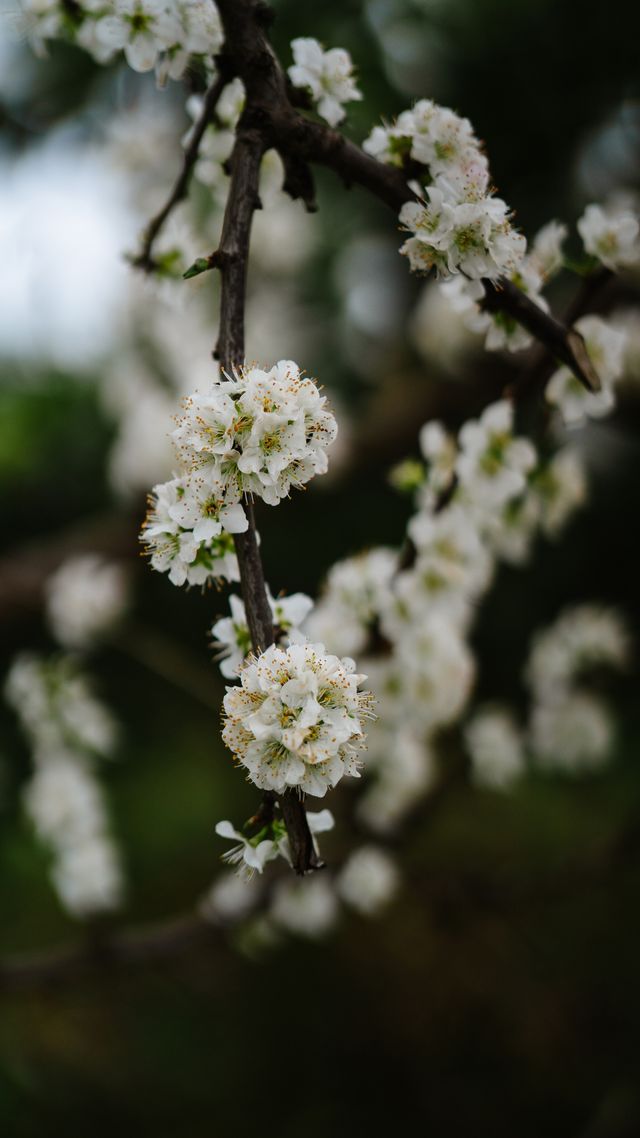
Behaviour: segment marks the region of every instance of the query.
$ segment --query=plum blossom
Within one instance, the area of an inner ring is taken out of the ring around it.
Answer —
[[[502,199],[491,197],[469,200],[460,196],[458,189],[442,179],[437,179],[426,190],[426,200],[405,203],[400,212],[400,223],[412,236],[405,241],[399,252],[407,256],[413,271],[427,273],[433,269],[443,279],[460,272],[472,279],[492,279],[511,274],[517,269],[526,249],[526,240],[511,227],[508,208]]]
[[[344,103],[361,100],[363,95],[357,87],[353,73],[353,65],[348,52],[341,48],[336,48],[324,51],[320,43],[312,38],[302,37],[293,40],[291,44],[294,60],[294,64],[288,68],[289,78],[295,87],[309,89],[319,115],[333,127],[345,118]]]
[[[47,581],[47,617],[55,636],[66,648],[86,648],[110,630],[123,615],[127,602],[127,584],[123,566],[106,561],[95,554],[86,554],[67,559]]]
[[[538,633],[534,638],[525,673],[527,683],[538,700],[549,702],[568,690],[584,672],[604,666],[623,669],[628,665],[630,650],[629,637],[620,614],[614,610],[590,604],[584,604],[565,609],[551,626]]]
[[[281,793],[289,787],[298,787],[302,792],[321,797],[345,775],[359,776],[358,752],[363,748],[365,736],[363,721],[373,715],[373,700],[371,694],[358,692],[358,686],[365,677],[356,673],[353,661],[326,654],[323,645],[301,642],[283,649],[273,645],[257,657],[250,657],[240,672],[240,686],[228,687],[224,702],[223,739],[238,761],[247,769],[249,777],[260,788]]]
[[[588,418],[599,418],[605,416],[615,405],[614,382],[622,375],[626,338],[625,333],[596,315],[587,315],[576,321],[575,327],[584,337],[588,353],[602,385],[599,391],[588,391],[565,365],[553,374],[546,388],[546,400],[558,409],[566,426],[575,427],[584,425]]]
[[[640,225],[637,217],[631,209],[613,204],[603,206],[593,203],[587,206],[584,213],[577,223],[577,227],[587,252],[596,257],[609,269],[614,270],[640,262]]]
[[[475,784],[496,789],[507,789],[522,775],[524,768],[523,739],[509,709],[493,706],[486,706],[478,709],[466,727],[464,737],[472,762],[472,778]]]
[[[183,476],[155,486],[149,500],[149,508],[140,539],[147,548],[152,568],[160,572],[166,572],[174,585],[203,585],[216,580],[239,581],[239,571],[231,534],[246,531],[248,523],[242,507],[238,502],[228,505],[224,501],[222,484],[217,477],[218,471],[213,467],[194,478]]]
[[[212,627],[212,634],[222,674],[226,679],[234,679],[251,649],[251,639],[244,604],[239,596],[232,594],[229,598],[231,616],[218,620]],[[266,591],[273,618],[273,624],[279,635],[279,641],[286,640],[291,630],[298,631],[313,608],[313,602],[309,597],[301,593],[273,598],[269,590]]]
[[[352,853],[337,878],[336,889],[342,900],[364,916],[370,917],[378,914],[390,903],[398,889],[400,878],[396,864],[384,850],[374,845],[362,846]]]
[[[242,369],[218,384],[206,395],[195,394],[186,399],[184,415],[173,435],[184,465],[191,469],[213,464],[217,476],[224,480],[227,501],[238,501],[242,493],[254,494],[273,506],[288,495],[291,486],[302,486],[315,475],[325,473],[328,466],[326,450],[336,437],[337,425],[315,383],[304,376],[293,361],[281,360],[268,371],[255,367]]]
[[[480,513],[489,513],[501,507],[524,491],[529,473],[535,465],[536,453],[532,444],[526,439],[513,437],[513,406],[508,400],[500,400],[486,408],[479,420],[465,423],[458,436],[459,454],[456,464],[456,472],[465,497]]]
[[[580,772],[600,767],[608,757],[613,743],[614,731],[610,712],[602,700],[588,692],[570,691],[554,701],[537,705],[534,709],[530,722],[529,741],[532,752],[538,764],[549,769],[559,769],[571,772]]]

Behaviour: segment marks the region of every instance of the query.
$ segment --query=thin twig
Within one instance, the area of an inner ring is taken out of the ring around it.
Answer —
[[[227,65],[220,67],[217,75],[205,95],[201,114],[194,126],[189,144],[184,153],[181,170],[164,205],[148,224],[143,235],[140,252],[131,263],[147,272],[153,272],[157,265],[153,255],[153,246],[165,223],[177,205],[186,198],[195,165],[199,155],[200,146],[208,125],[212,122],[216,107],[222,92],[232,76]]]

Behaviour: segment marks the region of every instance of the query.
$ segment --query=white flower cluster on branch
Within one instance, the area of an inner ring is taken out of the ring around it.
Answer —
[[[149,551],[153,568],[168,573],[173,584],[202,584],[214,579],[239,580],[232,535],[246,531],[248,522],[242,504],[243,495],[257,496],[272,506],[288,495],[291,487],[302,487],[315,475],[327,472],[327,449],[337,434],[337,424],[315,382],[303,376],[294,361],[281,360],[268,371],[249,366],[216,383],[206,395],[195,393],[185,401],[185,413],[172,435],[184,474],[154,488],[142,537]]]
[[[400,212],[400,224],[412,234],[400,249],[409,259],[412,270],[423,273],[435,270],[443,280],[459,272],[472,280],[491,279],[513,274],[520,266],[526,249],[526,239],[512,227],[510,211],[505,201],[492,195],[487,159],[468,119],[459,117],[454,111],[428,100],[420,100],[411,110],[403,112],[392,125],[376,127],[363,145],[365,151],[380,160],[406,169],[417,177],[423,200],[407,202]]]
[[[61,902],[73,916],[82,918],[117,908],[121,904],[124,885],[119,856],[111,834],[102,792],[93,768],[94,757],[112,754],[117,736],[114,722],[104,707],[96,700],[72,659],[65,656],[48,660],[24,654],[16,659],[7,677],[5,692],[8,702],[16,709],[32,748],[34,773],[24,792],[24,806],[40,839],[48,846],[52,856],[51,877]]]
[[[129,66],[136,72],[156,71],[159,85],[169,79],[181,79],[191,56],[199,57],[211,68],[214,55],[219,52],[223,42],[222,24],[214,0],[84,0],[71,6],[59,0],[23,0],[23,21],[25,30],[35,51],[44,54],[46,41],[52,39],[69,39],[89,53],[100,64],[108,63],[121,50]]]
[[[291,787],[320,798],[345,775],[359,776],[358,755],[366,740],[363,721],[373,716],[373,696],[357,689],[366,676],[356,673],[354,661],[326,653],[323,645],[301,641],[283,649],[273,645],[257,657],[251,657],[240,671],[240,686],[228,687],[224,702],[223,739],[238,761],[247,769],[250,779],[260,788],[280,793]]]

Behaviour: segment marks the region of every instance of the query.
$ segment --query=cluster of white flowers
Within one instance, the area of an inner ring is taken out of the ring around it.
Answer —
[[[224,88],[216,105],[215,120],[208,124],[200,143],[194,172],[199,181],[208,187],[223,199],[226,195],[227,178],[223,166],[230,157],[234,141],[234,133],[245,102],[245,90],[241,80],[236,77]],[[200,119],[204,108],[204,97],[193,94],[187,101],[186,106],[187,114],[196,122]],[[186,149],[191,144],[194,128],[190,128],[183,138],[183,145]]]
[[[440,285],[441,293],[452,308],[461,318],[468,330],[485,335],[484,345],[486,350],[495,351],[500,350],[519,351],[530,346],[533,338],[514,318],[504,311],[488,311],[483,307],[484,291],[481,282],[459,274],[443,281]],[[530,250],[522,257],[517,266],[510,274],[510,280],[539,307],[547,312],[549,306],[542,293],[542,289],[563,265],[562,245],[567,235],[567,227],[556,221],[551,221],[541,229],[534,239]]]
[[[232,594],[229,598],[231,616],[218,620],[212,627],[212,634],[222,674],[226,679],[233,679],[237,677],[239,670],[251,650],[251,641],[244,604],[240,597]],[[287,643],[290,634],[298,631],[313,607],[312,599],[300,592],[289,597],[284,596],[274,599],[267,588],[267,595],[279,644]]]
[[[218,10],[213,0],[84,0],[72,7],[59,0],[23,0],[24,29],[35,51],[44,54],[46,40],[60,38],[73,40],[99,63],[107,63],[121,50],[133,71],[145,72],[155,69],[160,86],[168,79],[181,79],[191,56],[197,56],[211,69],[214,55],[219,52],[223,42],[223,32]]]
[[[215,384],[207,394],[194,393],[185,402],[185,414],[172,434],[184,473],[170,481],[154,487],[148,516],[141,537],[150,551],[152,568],[168,573],[173,584],[203,584],[212,579],[239,580],[232,535],[246,531],[248,523],[241,502],[243,494],[256,495],[273,506],[289,494],[290,486],[299,487],[328,468],[326,450],[337,434],[337,425],[314,381],[303,376],[294,361],[281,360],[268,371],[255,367],[245,368]]]
[[[373,550],[332,567],[324,591],[306,623],[305,632],[324,641],[332,651],[365,653],[362,664],[379,704],[379,719],[369,733],[367,771],[374,775],[358,805],[362,820],[381,833],[393,828],[433,782],[436,772],[436,733],[462,716],[472,691],[475,667],[468,641],[479,602],[491,584],[497,557],[519,565],[526,563],[539,533],[555,539],[585,498],[584,471],[575,451],[567,446],[546,458],[539,457],[530,441],[515,434],[512,403],[502,399],[486,408],[478,420],[465,423],[455,438],[438,422],[427,423],[419,433],[423,463],[412,462],[406,484],[415,491],[417,510],[408,523],[409,558],[389,549]],[[474,768],[476,780],[497,785],[514,779],[522,766],[522,746],[515,727],[499,712],[487,711],[487,717],[468,733],[468,746],[476,752]],[[489,753],[495,742],[498,752],[491,760]]]
[[[74,556],[65,561],[47,582],[47,615],[50,626],[57,640],[65,647],[72,649],[84,649],[89,647],[112,629],[123,615],[127,604],[127,582],[124,567],[105,560],[94,554]]]
[[[608,414],[615,405],[615,383],[623,373],[626,334],[597,315],[587,315],[576,321],[575,328],[583,335],[589,356],[599,377],[601,385],[600,390],[595,392],[587,390],[566,366],[562,366],[554,373],[546,387],[546,399],[552,406],[557,407],[566,426],[581,426],[590,418],[599,418]]]
[[[551,627],[535,635],[524,675],[533,700],[526,731],[520,730],[510,709],[494,706],[480,707],[463,732],[472,764],[472,779],[478,785],[504,790],[509,789],[524,773],[526,752],[534,767],[579,773],[600,767],[609,756],[614,738],[614,725],[610,710],[604,700],[585,685],[591,674],[604,668],[625,668],[629,659],[629,638],[619,614],[614,611],[587,604],[565,610]]]
[[[593,203],[587,206],[584,213],[577,223],[577,227],[587,253],[595,257],[611,270],[640,265],[640,224],[636,213],[626,205],[613,203],[603,206]]]
[[[628,663],[630,651],[629,639],[620,615],[615,611],[586,604],[565,610],[552,626],[535,636],[526,669],[526,677],[534,702],[529,729],[529,745],[537,762],[550,768],[581,770],[600,766],[609,755],[613,739],[613,722],[607,704],[584,685],[593,671],[605,668],[624,669]]]
[[[7,677],[5,692],[8,701],[16,710],[32,746],[34,773],[24,791],[24,805],[38,835],[52,853],[51,877],[61,902],[73,916],[84,917],[114,909],[122,902],[123,880],[118,853],[112,838],[102,793],[92,766],[93,756],[112,754],[117,736],[114,721],[93,696],[70,656],[46,661],[36,656],[24,655],[16,659]]]
[[[496,706],[483,706],[477,710],[465,729],[465,741],[472,763],[471,780],[477,785],[494,789],[508,789],[522,774],[524,767],[524,748],[521,733],[512,714],[508,709]]]
[[[313,38],[303,37],[291,41],[294,63],[287,71],[292,85],[309,91],[319,115],[333,127],[345,118],[344,104],[363,99],[355,81],[352,62],[348,52],[340,47],[324,51],[320,43]]]
[[[281,793],[291,787],[320,798],[345,775],[359,776],[359,752],[366,738],[362,721],[373,716],[373,699],[369,693],[358,692],[358,686],[366,677],[355,672],[354,661],[327,654],[323,645],[302,641],[284,649],[273,645],[257,657],[250,657],[240,672],[240,686],[228,687],[224,702],[223,739],[257,787]]]
[[[281,931],[308,938],[321,938],[334,930],[340,915],[340,903],[371,919],[383,913],[397,893],[400,885],[400,875],[397,865],[388,852],[377,846],[369,844],[355,850],[335,877],[329,870],[302,882],[288,880],[277,882],[267,909],[249,929],[262,945],[278,943]],[[222,859],[237,867],[237,875],[225,874],[219,876],[201,903],[200,910],[205,919],[218,924],[236,924],[246,920],[260,901],[269,898],[260,888],[259,879],[266,865],[280,857],[290,860],[283,824],[276,820],[250,839],[235,830],[229,822],[221,822],[216,828],[219,835],[237,843]],[[317,853],[316,835],[333,828],[333,818],[328,810],[307,815]]]
[[[400,213],[400,224],[412,234],[399,250],[408,257],[412,270],[423,274],[434,270],[443,279],[459,273],[473,280],[493,279],[512,274],[520,267],[526,250],[526,240],[511,225],[509,209],[505,202],[491,193],[488,162],[469,121],[430,100],[420,100],[411,110],[403,112],[392,125],[376,127],[363,144],[364,150],[381,161],[404,167],[412,173],[422,170],[424,200],[406,202]]]

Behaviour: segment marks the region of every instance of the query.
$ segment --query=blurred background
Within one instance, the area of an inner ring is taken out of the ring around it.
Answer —
[[[8,1138],[122,1133],[199,1138],[215,1129],[280,1135],[383,1134],[406,1124],[449,1136],[618,1138],[640,1134],[639,951],[640,716],[635,679],[630,673],[609,684],[618,719],[615,751],[605,768],[581,780],[560,773],[527,777],[508,795],[457,783],[405,837],[399,856],[407,877],[387,912],[374,924],[354,915],[319,942],[294,937],[271,949],[221,934],[219,943],[164,962],[69,979],[48,988],[0,994],[0,1133]],[[96,689],[120,725],[116,759],[103,769],[113,827],[122,848],[128,883],[124,920],[142,922],[189,910],[219,872],[218,818],[246,818],[255,807],[255,794],[233,768],[219,738],[218,713],[225,685],[213,661],[208,629],[227,607],[224,593],[177,590],[139,558],[138,534],[150,485],[172,473],[167,434],[180,395],[208,381],[217,319],[217,283],[210,273],[192,282],[156,285],[135,274],[125,259],[174,180],[189,119],[180,83],[157,93],[152,75],[137,76],[123,64],[99,67],[80,51],[56,42],[41,61],[15,35],[9,10],[0,24],[0,597],[2,676],[19,650],[55,651],[43,611],[47,577],[72,553],[94,550],[126,565],[132,598],[128,621],[89,662]],[[417,450],[417,429],[431,416],[457,427],[505,386],[521,359],[490,354],[440,308],[433,287],[410,277],[400,257],[395,219],[381,205],[318,171],[319,212],[312,217],[271,187],[265,171],[265,210],[256,220],[248,315],[248,356],[264,362],[293,357],[325,385],[342,427],[328,475],[275,511],[263,505],[258,521],[271,590],[316,594],[332,562],[373,545],[400,545],[412,504],[389,484],[389,468]],[[365,98],[350,107],[347,131],[357,141],[419,97],[431,97],[469,116],[486,145],[495,182],[528,235],[552,217],[573,224],[588,202],[640,187],[639,8],[633,3],[557,0],[333,0],[305,12],[292,0],[278,0],[272,39],[286,64],[292,37],[307,34],[351,51]],[[638,644],[637,562],[633,551],[640,496],[640,332],[632,314],[638,282],[614,281],[601,303],[636,331],[616,414],[580,436],[594,489],[560,545],[540,542],[530,567],[501,569],[473,633],[479,663],[478,698],[523,703],[521,674],[531,635],[568,605],[593,600],[618,607]],[[81,938],[47,879],[47,858],[21,810],[21,789],[29,778],[30,754],[11,709],[0,707],[0,952],[28,951]],[[198,183],[167,235],[193,258],[215,248],[224,193]],[[348,828],[339,826],[322,844],[327,861],[339,864],[351,844]],[[575,287],[561,277],[549,299],[560,313]]]

